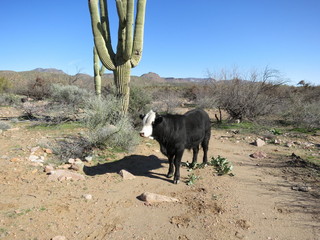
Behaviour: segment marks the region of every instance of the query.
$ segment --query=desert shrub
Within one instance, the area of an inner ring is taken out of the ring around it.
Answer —
[[[39,100],[43,100],[45,98],[49,96],[50,88],[50,83],[44,79],[39,77],[38,77],[34,80],[36,81],[30,82],[28,84],[27,91],[22,93],[25,94],[32,98]]]
[[[232,119],[255,119],[258,117],[270,114],[275,111],[275,106],[281,103],[286,96],[279,93],[282,83],[280,78],[275,70],[266,69],[262,74],[252,73],[248,80],[245,79],[238,76],[232,80],[220,81],[214,83],[213,92],[217,97],[218,106],[225,110],[229,114]]]
[[[315,101],[310,103],[308,102],[303,102],[299,101],[292,105],[289,109],[285,114],[285,118],[296,126],[299,127],[305,127],[309,129],[316,128],[320,128],[320,101]]]
[[[8,123],[1,121],[0,122],[0,130],[7,130],[11,128],[11,127]]]
[[[177,87],[171,87],[167,86],[158,89],[154,92],[152,97],[154,100],[152,106],[152,108],[159,112],[174,113],[174,109],[181,105],[182,103],[182,94]]]
[[[21,104],[21,98],[19,96],[12,94],[7,93],[4,93],[0,94],[0,106],[10,106],[17,105]]]
[[[10,83],[6,78],[2,77],[0,79],[0,93],[6,92],[11,88],[11,84]]]
[[[138,143],[138,135],[134,129],[131,121],[128,116],[124,116],[121,112],[120,103],[114,96],[110,95],[105,98],[100,98],[94,97],[89,99],[85,107],[85,112],[84,125],[89,129],[87,136],[88,140],[93,146],[100,147],[116,147],[128,151],[132,150]]]
[[[85,89],[80,88],[74,85],[68,85],[52,84],[50,90],[50,97],[55,101],[59,103],[68,104],[72,105],[73,106],[78,106],[82,105],[87,101],[91,94]]]
[[[135,126],[139,125],[141,121],[139,117],[140,115],[145,113],[149,111],[151,107],[151,102],[152,100],[151,93],[141,87],[137,86],[133,86],[130,90],[130,96],[129,107],[128,111],[132,118],[134,126]]]
[[[142,113],[148,110],[149,110],[150,105],[152,100],[151,94],[142,87],[136,86],[132,86],[130,90],[130,95],[129,112],[132,114],[138,113]]]

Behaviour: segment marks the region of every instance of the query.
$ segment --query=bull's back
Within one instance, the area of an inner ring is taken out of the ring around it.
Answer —
[[[206,135],[210,134],[211,128],[210,119],[208,115],[204,110],[200,109],[195,109],[188,112],[184,115],[185,117],[185,121],[187,140],[187,144],[186,148],[191,148],[201,143]]]

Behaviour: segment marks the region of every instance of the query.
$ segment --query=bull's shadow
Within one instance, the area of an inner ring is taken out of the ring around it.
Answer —
[[[165,174],[155,173],[151,171],[156,169],[163,168],[163,163],[168,163],[168,161],[160,159],[153,155],[148,156],[136,155],[131,155],[123,158],[123,159],[109,163],[99,164],[95,166],[84,166],[83,170],[85,174],[89,176],[102,175],[108,173],[117,173],[121,170],[124,169],[136,176],[146,176],[152,178],[159,178],[168,181]]]

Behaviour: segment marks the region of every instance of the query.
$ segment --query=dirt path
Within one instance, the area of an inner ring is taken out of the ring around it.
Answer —
[[[182,182],[175,186],[165,176],[167,169],[167,162],[159,151],[158,143],[149,140],[141,143],[136,151],[118,161],[95,166],[85,165],[86,181],[48,182],[48,177],[40,167],[33,166],[25,157],[30,154],[29,149],[37,145],[44,139],[52,137],[55,133],[46,133],[28,130],[22,125],[16,129],[0,134],[0,239],[50,239],[58,235],[64,236],[68,239],[190,239],[244,239],[313,240],[320,239],[320,224],[319,173],[291,166],[289,162],[292,149],[269,144],[260,148],[250,145],[247,136],[237,135],[233,137],[225,131],[212,131],[209,156],[222,155],[234,164],[233,176],[216,176],[212,167],[194,170],[194,174],[201,177],[192,187],[184,184],[190,174],[185,167],[181,170]],[[179,203],[157,203],[149,204],[141,201],[136,197],[144,192],[152,192],[178,198]],[[132,180],[124,180],[117,174],[123,168],[134,174],[136,178]],[[258,150],[266,152],[268,157],[264,159],[253,159],[248,156]],[[309,185],[308,192],[291,189],[300,184]],[[191,152],[184,153],[183,162],[191,159]],[[92,195],[92,199],[88,200],[84,198],[85,193]]]

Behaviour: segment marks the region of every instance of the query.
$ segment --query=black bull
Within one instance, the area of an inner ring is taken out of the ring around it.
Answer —
[[[170,114],[164,115],[159,115],[151,110],[148,114],[139,116],[143,119],[143,127],[140,133],[141,137],[148,137],[153,138],[159,142],[161,152],[168,157],[169,163],[169,170],[167,175],[168,179],[172,177],[174,171],[174,183],[177,184],[180,178],[180,164],[185,149],[193,149],[193,154],[192,165],[196,165],[200,143],[204,151],[203,159],[203,163],[207,163],[207,155],[209,142],[211,134],[211,123],[208,115],[203,109],[194,109],[182,115],[174,115]]]

